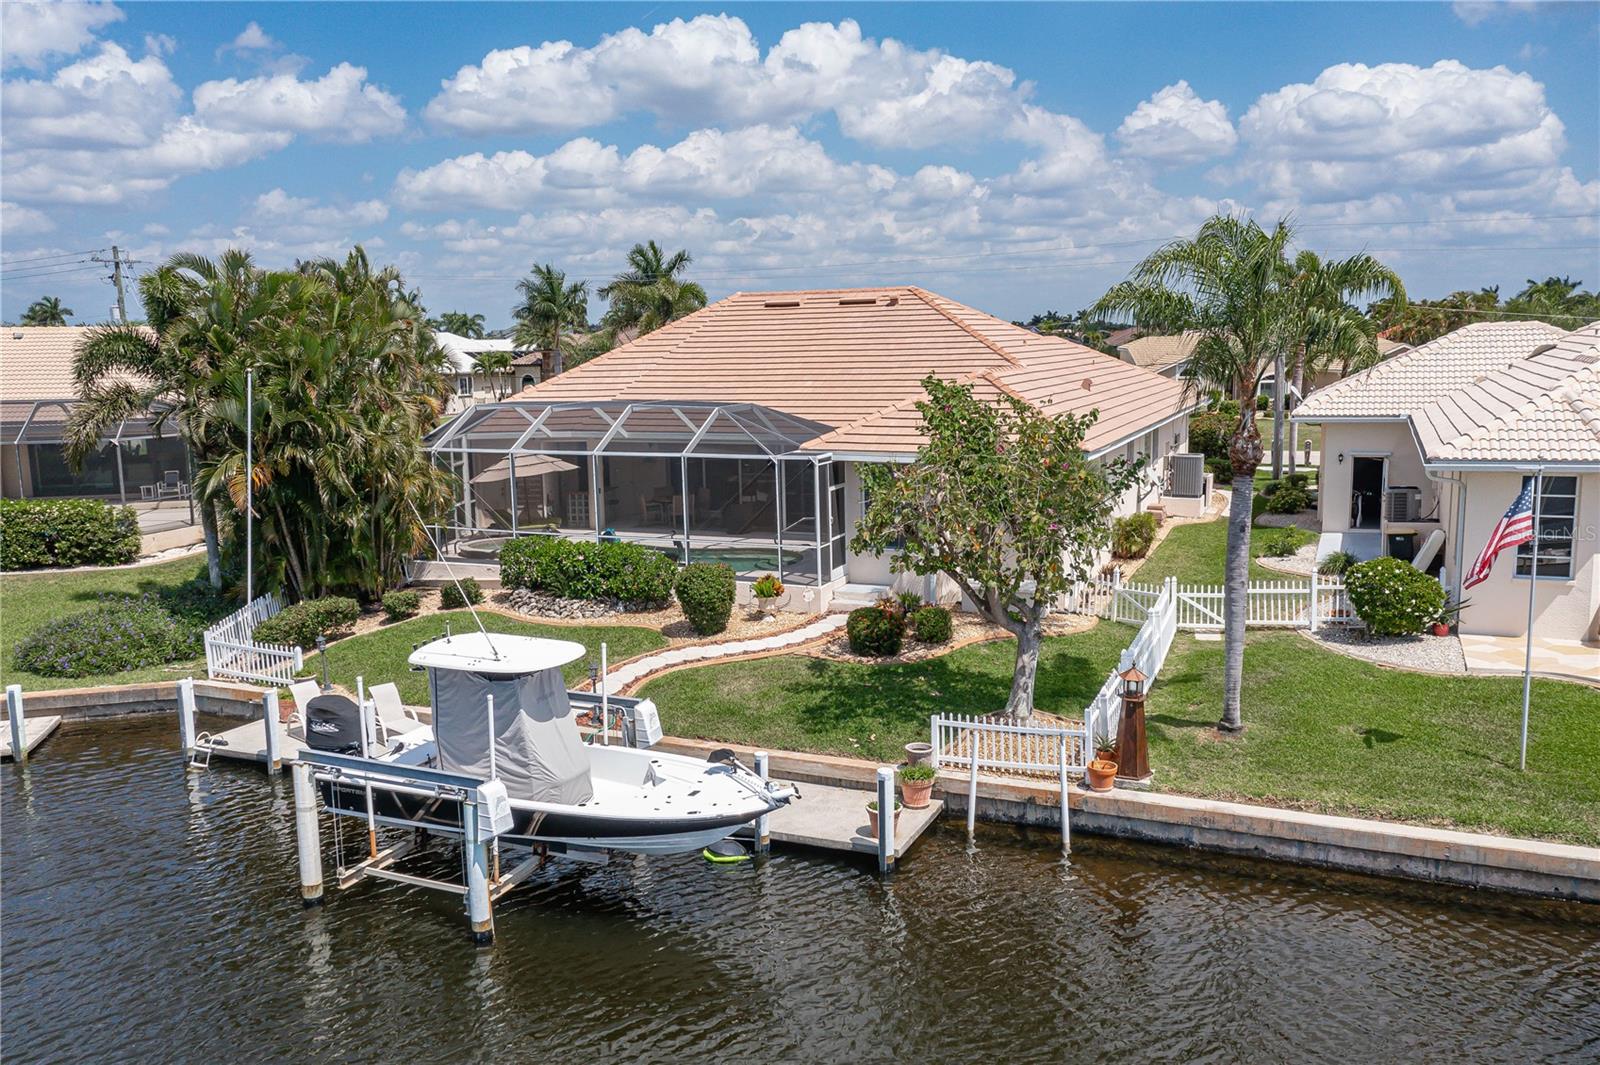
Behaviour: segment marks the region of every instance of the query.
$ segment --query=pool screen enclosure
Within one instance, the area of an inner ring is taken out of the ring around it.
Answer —
[[[742,577],[771,572],[787,583],[821,585],[842,572],[844,531],[830,501],[843,473],[829,454],[800,450],[831,427],[758,405],[696,402],[511,402],[477,405],[430,434],[427,443],[436,460],[456,475],[457,497],[447,522],[433,531],[443,553],[452,560],[494,562],[507,538],[531,535],[623,540],[651,546],[680,562],[726,562]]]

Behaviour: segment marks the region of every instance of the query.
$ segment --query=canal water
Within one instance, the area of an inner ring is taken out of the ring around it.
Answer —
[[[170,718],[140,724],[66,727],[25,768],[0,771],[0,921],[3,1048],[7,1062],[486,1061],[1146,1061],[1225,1062],[1594,1061],[1600,1058],[1600,909],[1412,885],[1079,837],[1071,863],[1062,863],[1054,835],[987,830],[969,854],[960,824],[933,830],[887,883],[864,864],[789,851],[759,865],[716,867],[694,857],[616,862],[602,869],[553,865],[498,906],[494,948],[473,949],[457,897],[381,883],[333,892],[319,911],[299,907],[287,781],[232,767],[184,776]]]

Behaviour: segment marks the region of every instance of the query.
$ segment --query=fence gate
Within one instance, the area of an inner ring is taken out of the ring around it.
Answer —
[[[303,668],[303,651],[297,646],[258,643],[253,640],[253,633],[260,623],[282,611],[283,604],[277,593],[267,593],[209,627],[203,635],[208,676],[214,679],[231,679],[270,684],[289,684]]]

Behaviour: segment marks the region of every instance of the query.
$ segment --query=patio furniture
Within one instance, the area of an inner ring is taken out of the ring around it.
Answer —
[[[181,480],[181,471],[175,470],[169,470],[164,472],[164,479],[153,486],[155,490],[155,498],[159,500],[169,499],[184,498],[189,494],[189,486]]]

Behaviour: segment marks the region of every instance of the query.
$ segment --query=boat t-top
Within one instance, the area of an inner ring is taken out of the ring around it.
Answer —
[[[432,722],[392,737],[376,737],[368,707],[340,697],[314,699],[304,726],[324,804],[333,813],[389,825],[455,835],[463,829],[463,803],[491,801],[495,836],[504,843],[583,859],[612,852],[658,855],[698,852],[794,799],[794,788],[766,782],[725,751],[707,761],[648,749],[660,736],[652,703],[566,689],[561,668],[587,654],[577,642],[480,631],[442,637],[415,649],[408,662],[427,672]],[[587,743],[574,717],[581,706],[608,725],[614,713],[626,742],[610,743],[611,731],[602,726]]]

